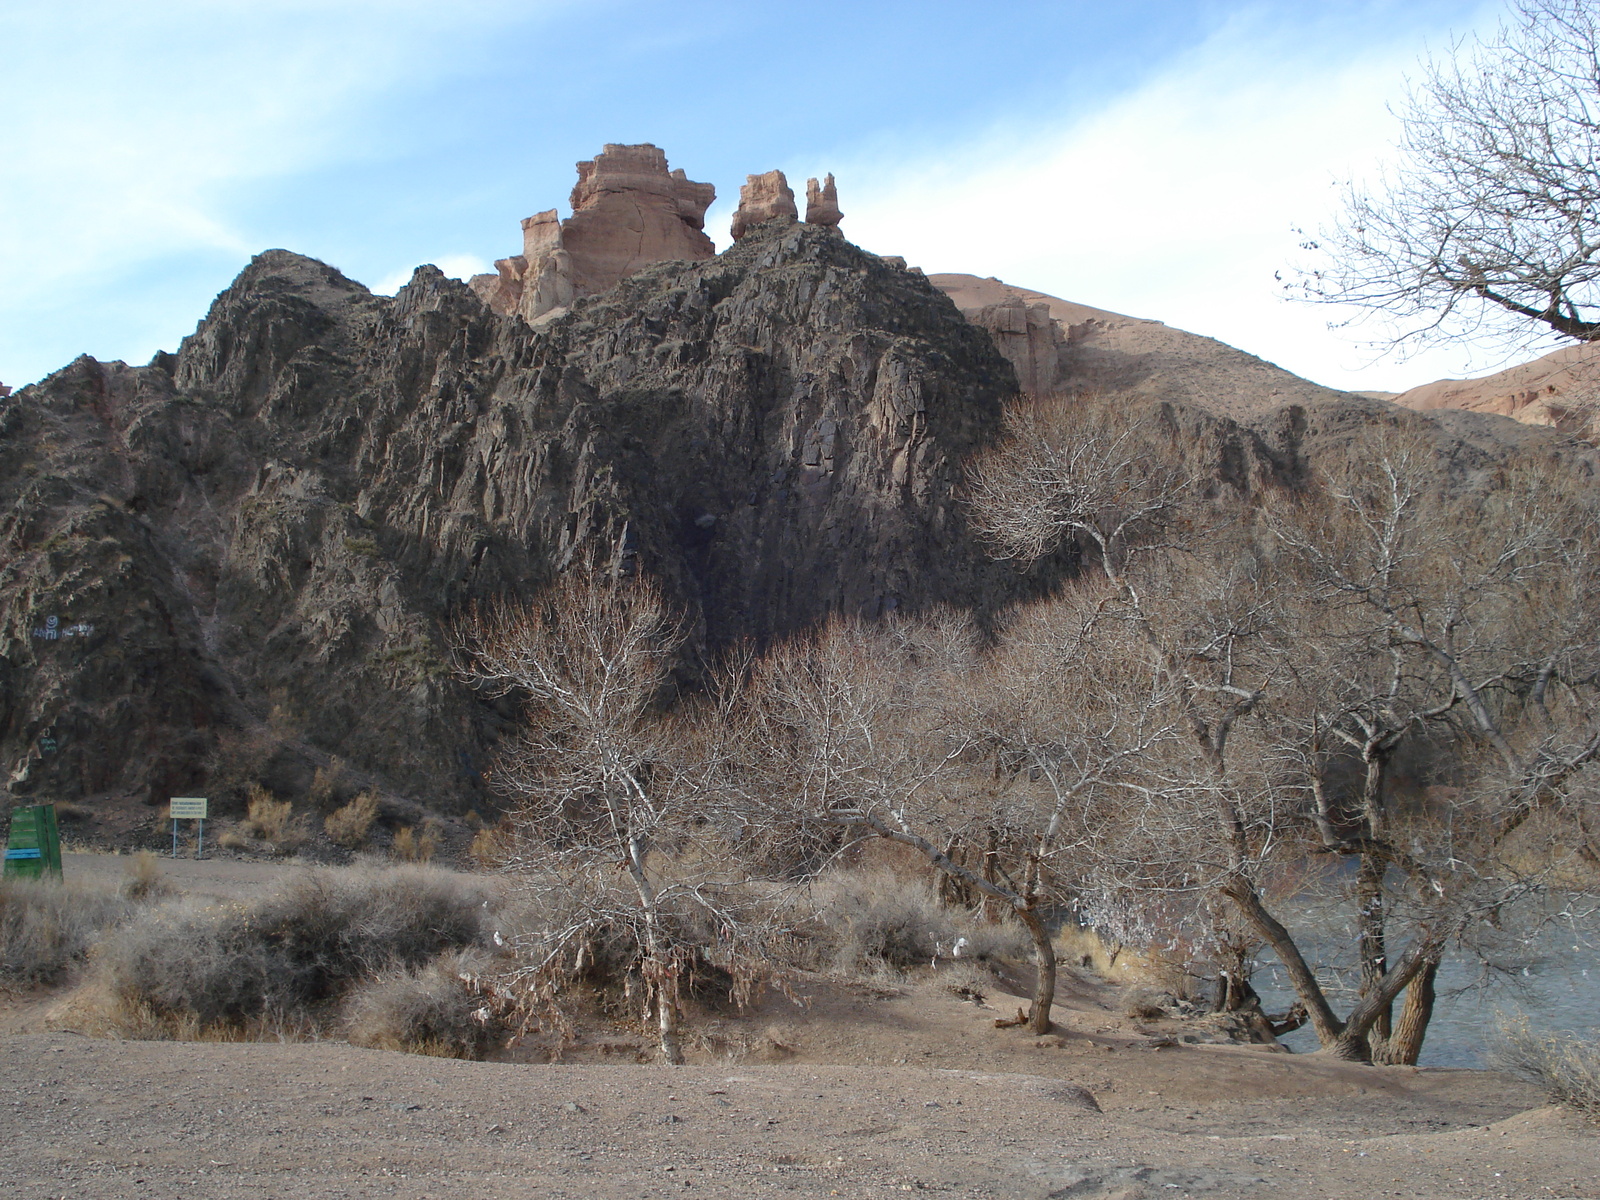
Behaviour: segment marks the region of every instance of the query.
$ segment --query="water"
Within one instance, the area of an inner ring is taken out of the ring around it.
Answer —
[[[1534,1032],[1570,1031],[1600,1041],[1600,922],[1574,898],[1556,897],[1538,922],[1522,935],[1485,933],[1482,946],[1470,952],[1454,948],[1441,964],[1437,980],[1437,1002],[1420,1057],[1422,1066],[1479,1068],[1485,1065],[1488,1046],[1502,1017],[1525,1016]],[[1353,977],[1353,940],[1345,930],[1342,918],[1307,910],[1288,923],[1323,984]],[[1253,980],[1267,1012],[1286,1010],[1295,998],[1285,971],[1269,953],[1264,954]],[[1308,1025],[1279,1040],[1297,1052],[1311,1052],[1319,1043]],[[1354,992],[1336,985],[1329,998],[1341,1016],[1352,1005]],[[1391,948],[1396,955],[1404,950],[1403,942]]]

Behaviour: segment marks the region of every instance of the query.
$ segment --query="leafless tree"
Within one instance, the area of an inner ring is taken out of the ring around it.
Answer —
[[[796,818],[911,847],[935,870],[970,894],[994,903],[1026,927],[1035,950],[1036,979],[1027,1028],[1040,1033],[1049,1031],[1057,965],[1047,911],[1061,900],[1057,869],[1099,790],[1117,786],[1117,763],[1165,732],[1095,706],[1052,721],[1035,702],[1027,715],[1011,708],[1019,682],[1016,661],[1000,662],[979,654],[966,621],[947,616],[874,625],[844,620],[776,648],[755,667],[748,708],[758,731],[746,741],[770,764],[768,791],[785,795]],[[1047,650],[1032,655],[1033,670],[1051,670],[1057,664]]]
[[[1510,18],[1492,37],[1459,41],[1438,58],[1428,60],[1398,115],[1402,123],[1399,164],[1370,187],[1348,185],[1341,220],[1306,244],[1322,255],[1324,265],[1300,272],[1289,294],[1315,301],[1357,305],[1394,319],[1396,345],[1448,336],[1502,334],[1520,345],[1550,334],[1586,342],[1600,338],[1600,71],[1600,16],[1591,0],[1513,0]]]
[[[1597,753],[1587,717],[1594,676],[1586,643],[1593,605],[1579,597],[1594,544],[1574,510],[1550,522],[1556,491],[1507,479],[1483,488],[1474,510],[1422,498],[1420,478],[1445,474],[1436,462],[1371,468],[1372,447],[1356,447],[1347,471],[1328,482],[1333,502],[1292,529],[1280,522],[1273,539],[1240,527],[1196,536],[1172,473],[1158,466],[1179,454],[1136,415],[1102,412],[1040,428],[1036,410],[1013,417],[1012,435],[978,464],[973,492],[978,521],[1003,554],[1032,561],[1069,536],[1088,542],[1087,562],[1104,584],[1087,640],[1120,636],[1148,661],[1187,737],[1152,745],[1126,766],[1147,791],[1145,819],[1102,822],[1099,854],[1144,887],[1212,886],[1283,963],[1323,1047],[1340,1057],[1413,1057],[1431,1009],[1432,974],[1446,945],[1472,919],[1528,889],[1529,879],[1493,869],[1508,837],[1536,813],[1571,809],[1569,786]],[[1341,1019],[1297,940],[1263,897],[1262,866],[1275,855],[1302,853],[1308,836],[1320,836],[1324,850],[1363,856],[1365,901],[1373,905],[1361,926],[1366,987]],[[1406,734],[1435,726],[1461,736],[1449,813],[1429,830],[1409,813],[1403,838],[1387,805],[1384,765]],[[1391,960],[1384,944],[1383,881],[1392,866],[1406,878],[1408,946]],[[1358,804],[1331,798],[1325,785],[1332,743],[1359,757],[1365,770]],[[1392,1004],[1417,979],[1398,1030],[1387,1028]],[[1305,613],[1336,615],[1309,641]],[[1297,774],[1285,764],[1296,757],[1319,764]],[[1291,708],[1298,724],[1287,738],[1280,736]],[[1552,642],[1532,634],[1565,630]]]
[[[1434,976],[1446,944],[1487,914],[1499,922],[1514,901],[1539,893],[1564,856],[1587,850],[1583,825],[1588,775],[1600,748],[1594,626],[1600,594],[1600,548],[1592,507],[1573,497],[1571,483],[1537,471],[1518,471],[1465,494],[1447,495],[1435,449],[1422,438],[1386,433],[1357,443],[1325,479],[1316,505],[1274,523],[1278,538],[1304,571],[1309,588],[1300,631],[1298,732],[1321,850],[1356,857],[1361,998],[1352,1017],[1333,1025],[1314,978],[1295,981],[1325,1043],[1355,1054],[1359,1037],[1381,1061],[1416,1062],[1432,1009]],[[1400,803],[1387,773],[1394,754],[1408,742],[1442,757],[1434,799]],[[1341,796],[1329,786],[1330,768],[1342,756],[1359,764],[1359,780]],[[1392,964],[1386,943],[1401,915],[1412,941]],[[1389,1006],[1404,987],[1407,1004],[1392,1029]],[[1542,825],[1551,842],[1528,846],[1528,830]]]
[[[581,974],[610,939],[637,966],[646,1014],[653,1011],[662,1055],[671,1064],[684,1061],[679,1022],[684,975],[709,964],[729,970],[737,986],[759,972],[766,957],[761,942],[775,931],[768,890],[750,885],[751,847],[739,845],[749,820],[745,797],[727,785],[730,719],[719,696],[664,713],[662,703],[676,654],[685,637],[685,624],[648,580],[613,583],[574,571],[528,604],[509,603],[472,614],[458,626],[456,640],[465,676],[488,692],[516,697],[525,705],[521,730],[497,757],[494,782],[518,803],[515,841],[506,854],[506,868],[527,892],[540,929],[524,933],[514,948],[523,962],[511,983],[551,1007],[564,981]]]

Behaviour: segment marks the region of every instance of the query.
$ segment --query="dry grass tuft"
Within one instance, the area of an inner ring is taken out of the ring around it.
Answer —
[[[102,933],[127,918],[133,908],[129,900],[114,893],[94,890],[75,882],[59,883],[53,880],[12,879],[0,881],[0,982],[30,986],[54,983],[84,959]]]
[[[398,970],[356,988],[347,1005],[346,1035],[351,1044],[445,1057],[480,1060],[508,1033],[475,982],[488,963],[485,955],[469,951],[443,954],[419,968]]]
[[[425,822],[419,834],[410,826],[402,826],[395,834],[392,846],[392,854],[395,859],[405,862],[427,863],[432,860],[440,841],[440,828],[436,822],[430,820]]]
[[[157,855],[148,850],[140,850],[128,860],[124,868],[124,878],[120,887],[120,893],[125,899],[133,901],[150,901],[163,899],[175,894],[175,888],[164,878]]]
[[[364,791],[356,796],[352,801],[329,814],[324,821],[324,828],[327,835],[336,845],[351,849],[357,848],[365,843],[379,810],[379,799],[376,792]]]
[[[1491,1064],[1543,1088],[1552,1101],[1580,1112],[1593,1122],[1600,1124],[1600,1044],[1581,1041],[1574,1035],[1533,1033],[1524,1017],[1501,1022],[1497,1037],[1490,1050]]]

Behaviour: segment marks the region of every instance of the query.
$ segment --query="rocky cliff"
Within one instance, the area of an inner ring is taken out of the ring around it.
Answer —
[[[1020,367],[1064,390],[1095,387],[1156,408],[1214,501],[1241,505],[1302,486],[1317,455],[1375,422],[1423,424],[1447,444],[1452,469],[1485,470],[1516,453],[1572,454],[1559,434],[1473,413],[1423,415],[1321,388],[1211,340],[970,277],[933,277],[855,248],[831,224],[797,222],[784,205],[718,257],[634,265],[598,295],[574,294],[535,325],[426,266],[393,299],[374,295],[328,266],[278,249],[256,257],[179,349],[139,368],[84,359],[0,402],[0,772],[6,799],[93,800],[98,810],[208,793],[225,813],[251,782],[299,800],[320,768],[343,767],[329,804],[374,786],[396,807],[461,811],[488,801],[484,776],[507,717],[453,676],[448,630],[470,604],[529,592],[567,567],[653,575],[695,624],[681,674],[688,686],[707,655],[743,639],[760,644],[840,612],[873,616],[946,604],[990,613],[1036,585],[986,558],[965,528],[959,496],[964,459],[994,437]],[[781,190],[764,184],[752,193],[754,215]]]
[[[255,258],[178,351],[137,368],[85,359],[0,403],[0,760],[10,798],[132,797],[155,803],[188,791],[228,798],[254,778],[289,798],[305,793],[314,769],[342,759],[346,781],[448,810],[478,803],[500,716],[452,678],[446,630],[467,604],[528,591],[579,558],[656,576],[696,620],[695,655],[740,639],[767,640],[833,613],[992,603],[1015,585],[973,548],[955,502],[962,458],[992,436],[1015,379],[990,341],[922,278],[853,247],[832,227],[772,223],[713,260],[650,266],[539,329],[491,310],[468,288],[424,267],[391,301],[319,263],[279,250]]]

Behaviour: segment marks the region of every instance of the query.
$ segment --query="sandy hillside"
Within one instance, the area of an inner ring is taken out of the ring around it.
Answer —
[[[1394,397],[1397,404],[1422,411],[1456,409],[1507,416],[1528,424],[1549,425],[1591,440],[1600,430],[1600,345],[1569,345],[1526,363],[1475,380],[1444,379],[1418,387]]]
[[[1128,1017],[1124,991],[1084,970],[1063,970],[1056,1032],[1042,1038],[994,1024],[1022,1003],[1019,977],[979,980],[964,963],[920,981],[799,980],[794,1000],[770,993],[751,1015],[699,1014],[689,1067],[648,1064],[648,1041],[632,1030],[589,1028],[561,1063],[525,1046],[519,1062],[469,1063],[357,1049],[344,1044],[187,1044],[109,1041],[75,1034],[70,993],[9,997],[0,1073],[8,1107],[0,1196],[42,1200],[46,1197],[633,1197],[642,1195],[883,1197],[919,1192],[981,1197],[1331,1197],[1600,1197],[1600,1142],[1592,1128],[1541,1103],[1532,1089],[1489,1073],[1344,1065],[1266,1048],[1204,1043],[1217,1032],[1207,1020]],[[167,878],[196,898],[239,898],[270,884],[281,869],[269,864],[164,862]],[[125,860],[85,856],[68,870],[113,885]]]
[[[1082,305],[993,279],[960,274],[933,274],[927,278],[966,313],[1012,297],[1047,305],[1062,334],[1062,374],[1075,387],[1190,404],[1243,422],[1286,403],[1312,404],[1338,400],[1351,395],[1313,383],[1275,365],[1216,340],[1177,329],[1157,321],[1130,317]]]

